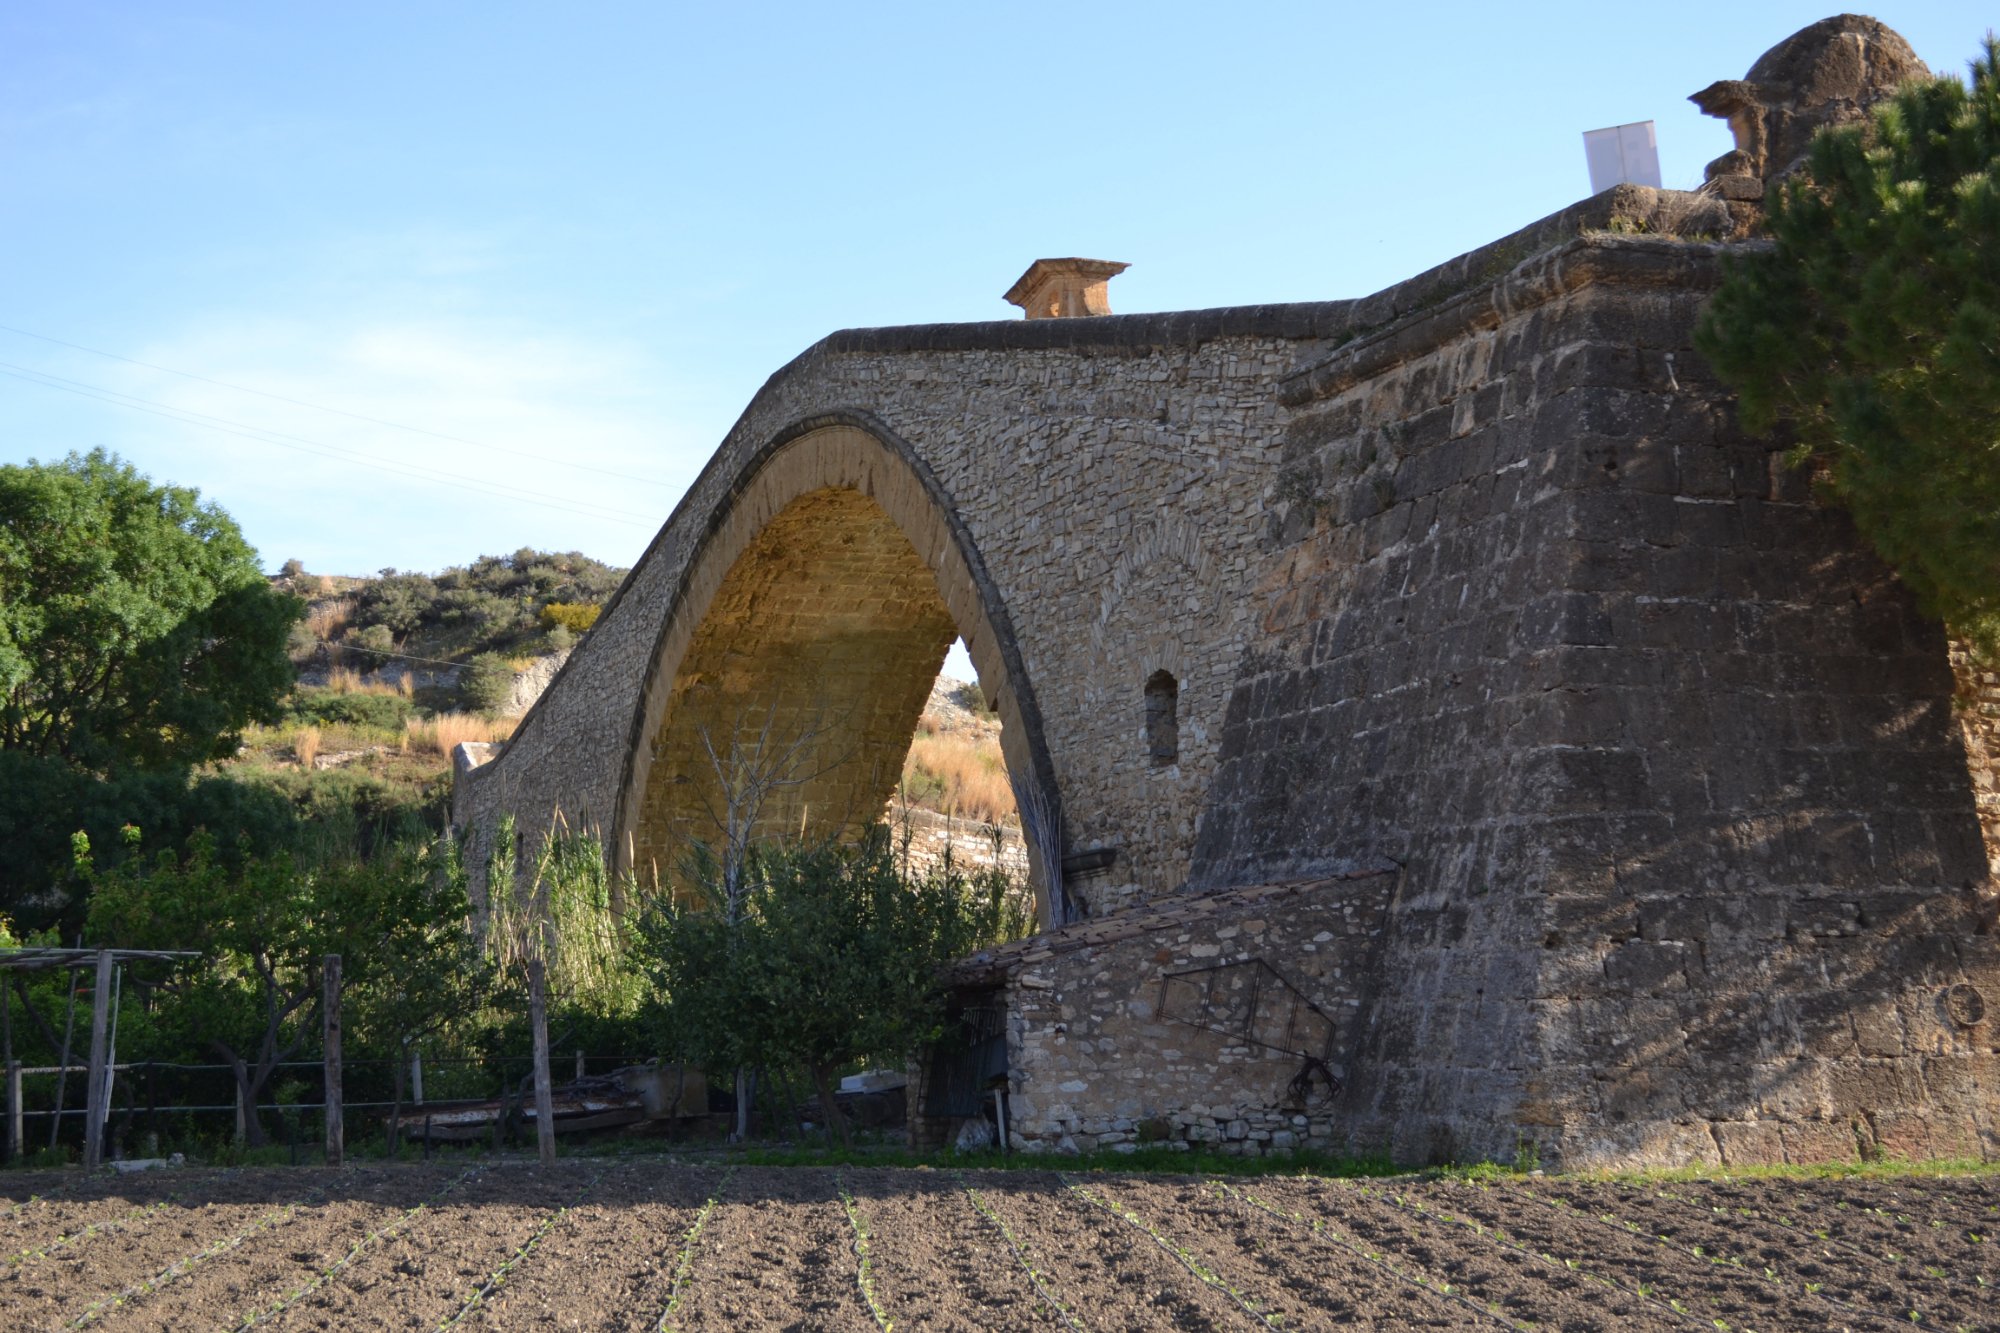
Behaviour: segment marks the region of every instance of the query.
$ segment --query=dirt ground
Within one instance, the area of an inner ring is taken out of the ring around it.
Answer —
[[[543,1168],[504,1162],[310,1169],[184,1170],[86,1182],[74,1174],[0,1176],[0,1325],[8,1329],[435,1329],[451,1327],[660,1330],[1077,1329],[2000,1329],[2000,1178],[1609,1183],[1547,1178],[1349,1180],[1132,1176],[1097,1172],[735,1168],[605,1158]]]

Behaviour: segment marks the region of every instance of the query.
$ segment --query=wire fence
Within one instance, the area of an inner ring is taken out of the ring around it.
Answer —
[[[248,1117],[257,1116],[266,1141],[281,1147],[311,1141],[327,1110],[324,1061],[310,1058],[278,1062],[261,1088],[262,1097],[251,1107],[241,1105],[234,1065],[137,1060],[112,1064],[105,1131],[111,1159],[214,1146],[249,1138]],[[532,1057],[522,1056],[343,1059],[339,1110],[348,1117],[351,1138],[382,1131],[399,1106],[406,1122],[422,1115],[509,1101],[519,1103],[532,1085]],[[14,1165],[80,1146],[85,1135],[87,1064],[12,1066],[6,1077],[5,1133],[0,1133],[0,1162]],[[643,1057],[587,1056],[580,1052],[551,1060],[551,1076],[557,1083],[645,1063]],[[397,1072],[403,1075],[401,1099],[396,1096]]]

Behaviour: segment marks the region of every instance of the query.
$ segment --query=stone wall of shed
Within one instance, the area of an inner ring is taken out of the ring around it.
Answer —
[[[1181,1143],[1249,1155],[1301,1147],[1344,1148],[1345,1092],[1328,1096],[1322,1084],[1301,1101],[1289,1092],[1302,1061],[1162,1014],[1162,978],[1194,969],[1261,960],[1332,1020],[1331,1069],[1344,1084],[1352,1081],[1354,1050],[1378,993],[1382,930],[1396,875],[1374,874],[1358,878],[1243,890],[1197,898],[1135,924],[1120,923],[1108,937],[1085,925],[1039,938],[1016,954],[1007,974],[1009,1135],[1013,1148],[1029,1152],[1117,1149],[1146,1142]]]

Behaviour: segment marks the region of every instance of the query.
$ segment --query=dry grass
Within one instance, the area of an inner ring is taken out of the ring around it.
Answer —
[[[307,725],[299,727],[293,736],[292,747],[300,768],[311,769],[321,749],[322,735],[320,727]]]
[[[405,740],[408,748],[433,751],[447,758],[459,743],[504,741],[510,737],[516,720],[455,712],[446,712],[427,719],[412,719],[407,723]]]
[[[406,672],[391,679],[368,679],[362,673],[346,667],[334,666],[328,673],[327,688],[337,694],[366,694],[390,696],[412,697],[414,690],[413,678]]]
[[[353,598],[342,598],[316,603],[308,609],[305,625],[314,636],[323,641],[331,641],[337,638],[351,620],[356,607]]]
[[[929,806],[947,814],[992,823],[1016,818],[1014,798],[997,737],[931,729],[927,725],[914,738],[904,767],[904,786],[913,805]]]

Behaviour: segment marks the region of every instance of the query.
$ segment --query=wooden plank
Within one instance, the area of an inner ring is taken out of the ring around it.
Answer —
[[[86,1173],[94,1172],[103,1161],[103,1137],[107,1108],[108,1085],[106,1063],[114,961],[110,949],[99,949],[96,958],[96,970],[91,1019],[91,1039],[87,1083],[84,1167]]]
[[[538,952],[528,960],[530,1015],[532,1028],[537,1140],[540,1160],[545,1166],[555,1162],[554,1123],[545,996],[545,970],[543,961]]]
[[[341,1010],[342,960],[339,954],[329,954],[323,959],[323,1018],[325,1155],[327,1166],[341,1166],[344,1158],[344,1118],[342,1076],[342,1025]]]

